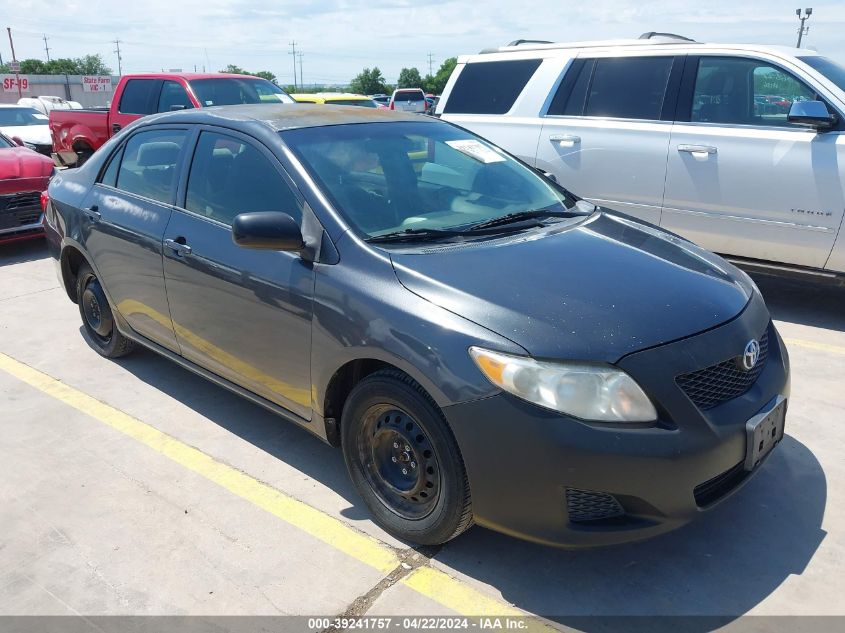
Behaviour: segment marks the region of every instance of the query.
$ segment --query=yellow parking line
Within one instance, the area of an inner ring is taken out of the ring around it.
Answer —
[[[29,385],[94,419],[142,443],[179,464],[359,561],[384,573],[394,570],[400,563],[398,556],[387,544],[359,532],[335,518],[283,493],[276,489],[129,415],[7,355],[0,352],[0,369]],[[429,567],[419,567],[401,580],[407,586],[458,613],[469,616],[524,616],[528,614],[498,600],[488,597],[445,573]],[[540,621],[531,620],[528,629],[552,629]]]
[[[845,355],[845,347],[810,341],[800,339],[788,338],[783,338],[787,346],[801,347],[805,348]]]

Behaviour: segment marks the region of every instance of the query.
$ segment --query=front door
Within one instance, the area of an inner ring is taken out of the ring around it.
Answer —
[[[110,158],[106,169],[85,200],[83,210],[87,233],[85,245],[98,267],[98,273],[115,307],[135,332],[173,351],[178,351],[170,317],[164,283],[162,260],[162,238],[172,213],[176,187],[176,175],[187,141],[188,132],[183,129],[157,129],[134,133]]]
[[[238,213],[260,211],[283,211],[301,221],[303,204],[275,158],[263,146],[239,135],[206,130],[199,135],[185,189],[183,207],[175,210],[165,232],[165,276],[171,316],[183,357],[309,420],[311,416],[310,367],[311,324],[314,277],[312,265],[293,253],[245,249],[232,242],[231,222]]]
[[[672,125],[671,119],[676,91],[674,80],[681,70],[675,56],[664,56],[605,57],[576,60],[568,70],[545,116],[537,148],[536,167],[555,175],[562,185],[577,195],[600,205],[630,214],[655,224],[659,223],[663,194],[667,153]]]
[[[751,57],[705,56],[690,60],[689,77],[694,77],[693,96],[673,127],[661,226],[678,233],[715,252],[749,258],[823,268],[829,256],[845,209],[842,168],[845,163],[845,137],[840,131],[822,133],[788,124],[787,115],[793,100],[817,99],[816,91],[779,66]]]

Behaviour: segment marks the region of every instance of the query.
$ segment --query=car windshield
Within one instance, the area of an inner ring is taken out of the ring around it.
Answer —
[[[189,81],[191,87],[198,100],[204,107],[228,105],[268,103],[294,103],[293,99],[279,87],[267,80],[260,78],[227,77],[223,78],[197,79]]]
[[[7,148],[14,147],[14,145],[11,141],[1,134],[0,135],[0,148]]]
[[[797,58],[799,59],[822,74],[842,90],[845,91],[845,66],[831,59],[821,56],[804,56]]]
[[[341,105],[356,106],[373,108],[377,107],[374,101],[370,99],[326,99],[325,104]]]
[[[565,212],[576,203],[566,192],[493,145],[461,129],[433,119],[429,122],[405,121],[339,125],[298,129],[280,132],[283,139],[305,165],[350,224],[368,238],[397,232],[419,230],[454,230],[525,211]]]
[[[0,107],[0,126],[17,126],[48,125],[48,117],[33,108],[26,107],[14,108],[6,108]]]

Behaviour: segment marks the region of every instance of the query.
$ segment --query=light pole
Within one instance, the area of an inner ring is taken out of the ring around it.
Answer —
[[[796,9],[796,14],[800,21],[800,25],[798,31],[798,35],[797,48],[800,48],[802,40],[803,35],[807,34],[809,30],[809,27],[805,27],[805,22],[812,15],[813,9],[809,8],[804,9],[804,13],[802,16],[802,10],[800,9]]]

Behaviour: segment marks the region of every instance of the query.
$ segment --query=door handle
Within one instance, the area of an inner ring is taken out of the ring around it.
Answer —
[[[84,209],[84,213],[87,218],[92,222],[99,222],[102,216],[98,209],[97,205],[92,205],[91,207]]]
[[[184,238],[180,238],[173,239],[165,239],[164,244],[166,247],[172,250],[179,256],[184,256],[192,254],[192,248],[184,243]]]
[[[694,145],[683,144],[679,144],[677,148],[679,152],[685,152],[695,154],[706,154],[708,155],[717,153],[717,148],[712,146]]]
[[[122,129],[121,125],[117,123],[113,123],[112,126],[112,134],[116,134],[118,132]]]
[[[570,147],[581,142],[580,136],[569,134],[554,134],[549,136],[549,140],[553,142],[557,142],[561,144],[565,144]]]

